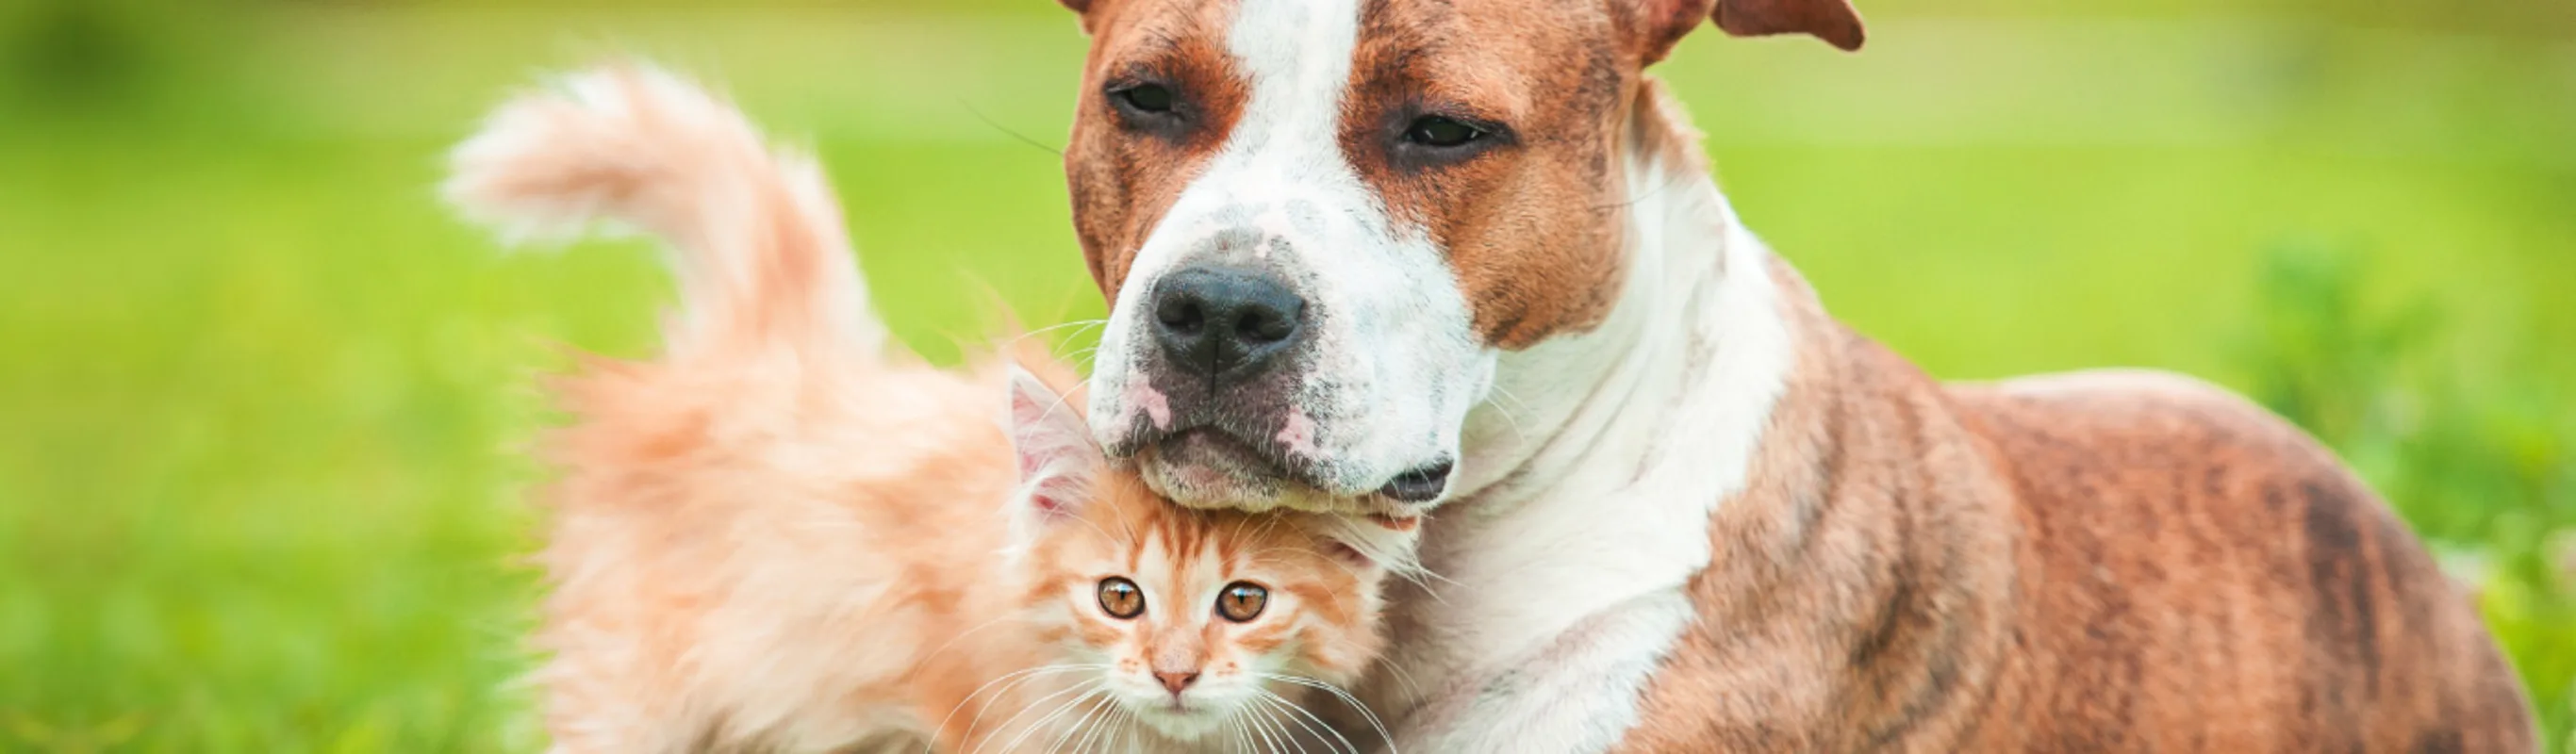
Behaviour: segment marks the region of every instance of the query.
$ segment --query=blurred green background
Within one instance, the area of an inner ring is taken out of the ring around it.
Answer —
[[[941,357],[977,332],[987,285],[1037,322],[1101,315],[1070,235],[1058,157],[1039,145],[1061,145],[1084,41],[1049,0],[706,3],[142,0],[0,0],[0,751],[532,751],[542,746],[522,687],[532,516],[520,495],[539,473],[518,450],[547,417],[532,378],[567,363],[562,347],[644,354],[669,284],[633,244],[578,245],[559,255],[503,256],[432,201],[442,153],[485,109],[538,72],[632,50],[724,82],[773,131],[816,145],[838,181],[886,314],[904,338]],[[2099,364],[2176,368],[2244,389],[2341,448],[2467,579],[2536,695],[2559,747],[2576,717],[2576,226],[2576,10],[2564,0],[1860,0],[1873,22],[1868,51],[1845,56],[1813,42],[1696,36],[1663,71],[1692,106],[1741,213],[1812,278],[1834,311],[1946,377],[1971,379]]]

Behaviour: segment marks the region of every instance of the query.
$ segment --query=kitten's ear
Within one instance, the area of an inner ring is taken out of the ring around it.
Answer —
[[[1355,566],[1376,569],[1409,577],[1421,571],[1416,555],[1421,518],[1399,519],[1375,515],[1362,516],[1328,516],[1320,532],[1335,545],[1334,555]]]
[[[1079,407],[1035,376],[1014,363],[1009,370],[1010,435],[1021,480],[1014,504],[1043,518],[1072,515],[1088,497],[1092,479],[1106,461],[1094,442]]]

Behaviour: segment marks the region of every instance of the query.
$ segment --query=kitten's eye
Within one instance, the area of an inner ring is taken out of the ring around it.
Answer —
[[[1172,89],[1163,85],[1147,83],[1123,87],[1110,91],[1110,97],[1125,109],[1144,114],[1170,114],[1176,105],[1176,96]]]
[[[1413,121],[1405,131],[1405,140],[1416,145],[1438,148],[1452,148],[1464,146],[1487,136],[1486,130],[1447,117],[1437,116],[1424,116]]]
[[[1131,619],[1136,617],[1144,611],[1145,605],[1141,590],[1129,579],[1118,577],[1111,577],[1100,581],[1098,589],[1098,598],[1103,611],[1116,618]]]
[[[1217,602],[1217,611],[1222,617],[1235,622],[1248,622],[1259,616],[1266,606],[1268,594],[1265,587],[1247,582],[1235,582],[1224,589]]]

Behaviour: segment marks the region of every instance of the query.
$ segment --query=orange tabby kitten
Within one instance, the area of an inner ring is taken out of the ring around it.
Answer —
[[[1040,358],[1020,370],[1003,359],[958,374],[891,357],[848,253],[834,198],[810,159],[773,153],[735,110],[679,79],[643,67],[592,71],[506,105],[456,154],[447,196],[467,213],[516,235],[576,231],[594,218],[622,222],[670,241],[683,298],[660,358],[642,362],[594,361],[555,387],[574,420],[545,445],[564,475],[551,490],[552,534],[540,558],[552,586],[538,643],[553,655],[537,674],[557,752],[826,751],[933,745],[948,751],[1285,749],[1297,738],[1356,750],[1297,702],[1355,677],[1380,647],[1378,580],[1407,553],[1411,528],[1296,514],[1205,514],[1170,505],[1103,460],[1083,423],[1068,368]]]

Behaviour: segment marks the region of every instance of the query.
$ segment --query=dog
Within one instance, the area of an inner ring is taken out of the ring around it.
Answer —
[[[1393,646],[1366,695],[1410,752],[2167,750],[2530,751],[2536,739],[2526,697],[2469,603],[2382,501],[2315,440],[2237,396],[2182,376],[2117,370],[1947,386],[1831,318],[1799,275],[1743,225],[1717,187],[1682,109],[1646,71],[1704,22],[1741,35],[1798,34],[1857,50],[1865,26],[1845,0],[1065,0],[1091,40],[1065,163],[1077,234],[1090,272],[1111,305],[1088,407],[1097,440],[1171,499],[1201,507],[1427,515],[1422,562],[1441,578],[1394,598]]]

